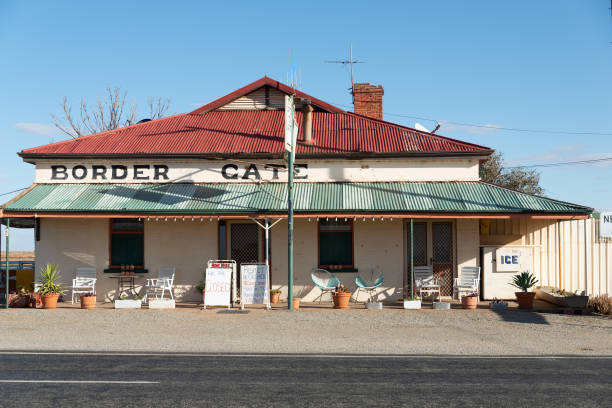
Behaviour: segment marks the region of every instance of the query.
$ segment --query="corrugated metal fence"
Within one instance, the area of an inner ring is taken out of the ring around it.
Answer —
[[[495,235],[513,236],[513,244],[525,245],[533,247],[533,261],[534,273],[542,285],[555,287],[571,291],[582,290],[586,288],[589,295],[612,294],[612,239],[599,238],[599,219],[592,218],[585,220],[552,221],[544,220],[524,220],[518,219],[502,221],[501,231],[492,231]]]
[[[491,230],[487,237],[481,236],[481,244],[504,245],[525,245],[533,248],[533,271],[541,285],[553,286],[570,291],[583,290],[587,287],[588,295],[608,294],[612,295],[612,239],[599,238],[599,218],[593,218],[585,220],[569,220],[565,221],[520,219],[506,220],[491,220]]]

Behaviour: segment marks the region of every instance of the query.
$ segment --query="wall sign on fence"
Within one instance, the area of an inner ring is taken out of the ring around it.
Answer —
[[[603,238],[612,238],[612,212],[601,212],[600,215],[600,237]]]
[[[264,264],[242,264],[240,269],[241,283],[241,308],[244,308],[244,305],[249,304],[266,304],[267,308],[270,308],[269,299],[269,268]]]
[[[209,262],[206,271],[205,297],[204,302],[204,309],[207,306],[224,306],[231,307],[231,302],[232,276],[235,267],[235,263],[225,262],[226,263]]]

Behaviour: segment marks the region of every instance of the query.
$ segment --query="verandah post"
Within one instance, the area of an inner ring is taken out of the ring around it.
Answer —
[[[411,297],[411,301],[414,297],[414,269],[413,248],[413,220],[411,217],[410,222],[410,273]]]
[[[6,247],[5,252],[6,252],[5,257],[5,308],[9,308],[9,275],[10,277],[9,270],[9,236],[10,222],[10,218],[6,218],[7,222],[6,224],[5,235],[6,242],[5,247]]]

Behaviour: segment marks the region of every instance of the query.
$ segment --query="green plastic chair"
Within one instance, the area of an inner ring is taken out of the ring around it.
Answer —
[[[336,287],[341,284],[339,279],[335,275],[324,269],[314,268],[311,273],[311,278],[315,286],[321,290],[319,297],[319,304],[322,300],[322,296],[326,293],[330,293],[334,291]]]
[[[380,286],[381,286],[384,280],[384,276],[382,272],[373,283],[369,284],[359,275],[355,278],[355,282],[357,289],[355,292],[355,302],[358,298],[358,294],[361,290],[366,291],[369,295],[369,299],[372,299],[372,293]]]

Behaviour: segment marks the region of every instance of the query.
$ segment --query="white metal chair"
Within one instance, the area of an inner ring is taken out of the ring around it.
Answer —
[[[419,297],[423,297],[423,293],[428,294],[435,298],[435,294],[437,293],[438,300],[440,297],[440,287],[441,287],[439,278],[433,276],[433,266],[415,266],[414,269],[415,287],[419,293]]]
[[[157,299],[163,299],[166,291],[168,291],[171,299],[175,299],[174,298],[172,290],[175,273],[175,267],[160,267],[157,278],[150,278],[146,280],[145,294],[144,301],[147,302],[150,295],[152,295]]]
[[[334,291],[336,286],[340,285],[340,281],[335,275],[324,269],[314,268],[311,273],[311,278],[314,284],[319,288],[321,292],[319,296],[318,296],[320,304],[322,300],[322,296],[326,293],[330,293]]]
[[[72,282],[72,303],[74,303],[75,295],[87,293],[91,293],[96,294],[95,286],[97,281],[96,268],[94,267],[76,267],[75,277]]]
[[[453,299],[456,295],[458,300],[460,300],[460,294],[465,293],[469,294],[474,293],[479,294],[480,278],[480,267],[465,266],[461,268],[461,272],[459,277],[454,279],[453,292]]]

